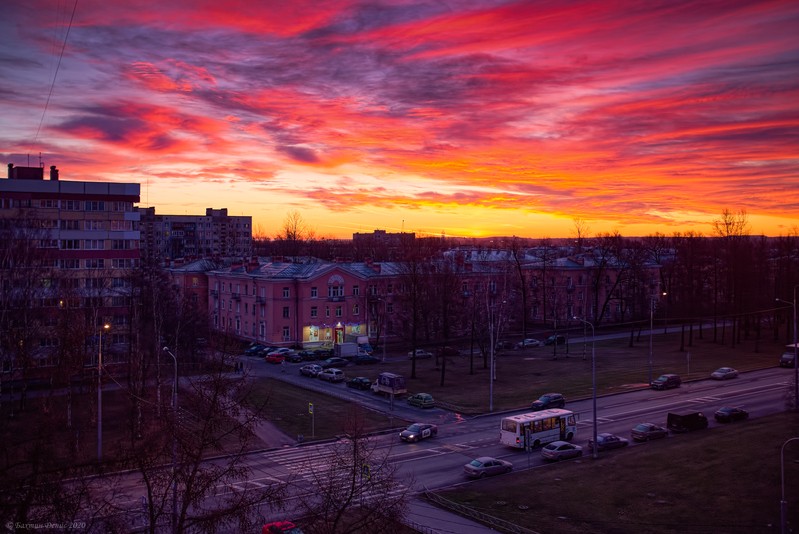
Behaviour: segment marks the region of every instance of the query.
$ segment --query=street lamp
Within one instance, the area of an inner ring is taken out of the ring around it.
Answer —
[[[787,444],[792,441],[799,440],[799,436],[798,437],[790,438],[784,442],[781,448],[780,459],[781,483],[781,499],[780,503],[781,521],[781,534],[787,534],[787,502],[785,498],[785,487],[784,464],[784,451]]]
[[[174,365],[174,381],[172,397],[173,421],[172,465],[173,488],[172,503],[172,530],[173,534],[177,533],[177,482],[176,467],[177,445],[177,402],[178,380],[178,374],[177,359],[166,345],[162,350],[172,357]]]
[[[654,310],[655,298],[651,296],[650,301],[650,320],[649,343],[649,384],[651,384],[653,379],[653,324]],[[662,292],[661,296],[665,296],[668,294],[666,292]]]
[[[98,406],[97,421],[97,452],[98,462],[102,462],[102,335],[104,330],[110,330],[110,324],[102,324],[102,327],[99,332],[97,373],[98,381],[97,393],[98,397],[97,402]]]
[[[377,301],[383,302],[384,306],[384,312],[382,320],[380,323],[380,328],[379,330],[382,335],[383,346],[382,351],[382,361],[385,362],[386,358],[386,341],[387,330],[386,326],[388,321],[387,320],[387,300],[378,297]],[[386,330],[385,332],[383,331],[384,327]]]
[[[777,298],[776,301],[787,303],[792,305],[793,311],[793,325],[794,369],[794,390],[795,388],[794,400],[795,404],[794,409],[799,411],[799,346],[797,343],[797,289],[799,285],[793,287],[793,303]]]
[[[594,325],[590,322],[575,316],[574,319],[578,320],[591,327],[592,331],[592,382],[593,422],[593,457],[594,459],[598,458],[598,443],[597,439],[598,435],[597,424],[597,394],[596,371],[595,342],[595,332]]]

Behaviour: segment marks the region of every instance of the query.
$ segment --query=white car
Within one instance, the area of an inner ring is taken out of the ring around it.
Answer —
[[[516,344],[516,349],[520,349],[532,347],[537,347],[543,345],[540,341],[536,339],[529,338],[521,341]]]
[[[333,383],[343,382],[346,378],[344,373],[342,370],[335,368],[324,369],[316,378]]]
[[[422,349],[416,349],[415,354],[416,359],[426,359],[434,357],[432,353],[426,350]],[[414,352],[409,350],[408,355],[409,359],[414,359]]]
[[[712,379],[721,380],[734,378],[738,377],[738,371],[733,368],[729,367],[722,367],[715,371],[710,375]]]

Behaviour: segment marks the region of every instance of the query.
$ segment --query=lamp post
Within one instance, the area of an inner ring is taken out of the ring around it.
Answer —
[[[495,349],[494,345],[493,326],[494,321],[493,318],[494,308],[493,303],[489,307],[489,334],[490,352],[489,375],[489,413],[493,413],[493,385],[494,363],[494,351]]]
[[[165,346],[162,350],[172,357],[174,365],[174,381],[172,397],[173,421],[172,465],[173,488],[172,501],[172,530],[173,534],[177,533],[177,482],[176,467],[177,445],[176,433],[177,431],[177,415],[178,368],[176,356],[171,352],[169,348]]]
[[[110,324],[103,324],[99,332],[97,375],[98,376],[97,393],[98,397],[97,402],[98,407],[97,420],[97,452],[98,462],[102,462],[102,335],[104,330],[110,330]]]
[[[385,362],[386,360],[386,340],[387,330],[385,333],[383,330],[387,324],[387,302],[384,298],[379,298],[378,301],[382,302],[384,306],[384,310],[383,319],[380,324],[381,326],[380,330],[382,335],[383,346],[382,351],[382,361]]]
[[[653,323],[654,311],[655,298],[651,296],[650,301],[650,320],[649,343],[649,382],[651,385],[653,378],[653,331],[654,327]],[[664,296],[668,293],[662,291],[662,296]]]
[[[787,444],[792,441],[799,440],[799,436],[798,437],[790,438],[784,442],[781,448],[780,457],[781,488],[780,514],[781,518],[781,534],[787,534],[787,502],[785,496],[785,487],[784,464],[784,451]]]
[[[593,458],[598,459],[598,443],[597,439],[598,435],[597,422],[597,394],[596,371],[595,342],[595,332],[594,325],[588,321],[575,316],[574,319],[578,320],[591,327],[592,333],[592,397],[593,419]]]
[[[776,301],[787,303],[792,305],[793,311],[793,326],[794,370],[794,400],[795,404],[794,409],[799,411],[799,348],[797,338],[797,289],[799,285],[793,287],[793,303],[777,298]]]

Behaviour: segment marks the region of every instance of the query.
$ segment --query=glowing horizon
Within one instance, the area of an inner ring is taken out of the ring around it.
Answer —
[[[751,233],[775,236],[799,233],[799,37],[799,4],[779,1],[707,3],[609,3],[590,0],[571,3],[489,0],[398,0],[309,2],[137,2],[127,5],[87,0],[66,9],[59,3],[43,0],[9,5],[0,24],[0,149],[9,163],[57,165],[64,180],[140,182],[142,206],[154,206],[159,214],[202,214],[210,207],[253,217],[254,233],[275,235],[289,211],[298,211],[318,237],[349,238],[354,232],[407,231],[422,235],[570,237],[579,218],[591,234],[615,231],[628,236],[694,231],[708,236],[723,210],[746,211]],[[67,29],[68,37],[54,87],[50,89]]]

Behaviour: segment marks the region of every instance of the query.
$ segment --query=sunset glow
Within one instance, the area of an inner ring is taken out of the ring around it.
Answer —
[[[617,231],[626,236],[692,231],[712,235],[712,222],[725,210],[747,212],[752,233],[775,236],[799,232],[799,3],[790,1],[654,2],[443,0],[204,2],[186,1],[137,2],[14,0],[5,4],[0,22],[0,151],[9,164],[58,166],[63,180],[141,182],[141,206],[155,206],[158,214],[203,214],[208,207],[227,208],[232,215],[252,215],[256,234],[275,236],[288,212],[297,210],[318,237],[350,237],[355,232],[408,230],[422,235],[568,237],[580,218],[592,234]]]

